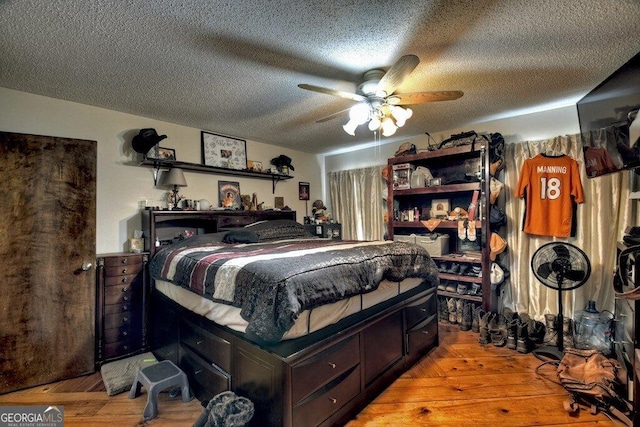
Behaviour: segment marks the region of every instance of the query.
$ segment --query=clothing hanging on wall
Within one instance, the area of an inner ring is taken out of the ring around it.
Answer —
[[[529,234],[545,236],[564,237],[575,236],[574,212],[576,205],[584,202],[583,190],[580,178],[578,163],[572,158],[566,155],[550,155],[542,153],[524,161],[515,193],[516,198],[525,198],[525,212],[523,222],[523,231]]]

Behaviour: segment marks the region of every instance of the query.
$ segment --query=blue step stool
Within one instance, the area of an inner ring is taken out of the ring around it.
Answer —
[[[192,399],[186,374],[171,361],[166,360],[139,370],[129,393],[129,398],[133,399],[140,395],[141,386],[144,386],[147,391],[148,398],[143,414],[143,420],[147,421],[153,418],[157,415],[157,397],[160,392],[170,387],[180,387],[183,402],[188,402]]]

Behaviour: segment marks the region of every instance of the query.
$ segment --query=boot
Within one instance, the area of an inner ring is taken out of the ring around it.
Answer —
[[[516,349],[517,329],[518,314],[507,308],[505,308],[503,312],[505,319],[506,326],[507,332],[507,338],[506,344],[507,348],[512,349]]]
[[[484,312],[480,318],[479,327],[479,338],[478,340],[481,345],[487,345],[490,340],[489,327],[489,323],[493,316],[493,312]]]
[[[488,325],[491,341],[495,347],[502,347],[506,345],[507,339],[507,329],[506,322],[504,316],[499,314],[495,314],[495,316],[490,320]]]
[[[573,320],[570,318],[563,318],[563,349],[569,348],[574,348],[573,329]]]
[[[449,323],[453,324],[457,324],[456,307],[456,299],[454,298],[448,298],[447,301],[447,307],[449,315]]]
[[[463,318],[464,300],[462,299],[457,299],[456,302],[456,320],[457,324],[461,327],[459,328],[462,329]]]
[[[480,330],[480,322],[481,318],[485,313],[485,311],[483,310],[481,305],[477,305],[473,307],[472,319],[472,323],[471,328],[472,332],[478,333]]]
[[[532,351],[534,346],[528,335],[528,328],[529,322],[520,319],[517,324],[517,351],[524,354],[528,353]]]
[[[437,298],[438,320],[439,322],[444,323],[448,323],[448,311],[445,297],[438,296]]]
[[[545,326],[543,322],[533,320],[532,322],[529,322],[528,335],[532,342],[537,345],[543,343],[546,330],[545,331]]]
[[[472,313],[473,307],[472,303],[466,302],[465,302],[463,306],[462,322],[460,325],[460,330],[464,331],[468,331],[471,329],[472,323]]]
[[[550,314],[545,314],[545,334],[543,340],[544,344],[551,346],[557,346],[556,318],[556,315]]]

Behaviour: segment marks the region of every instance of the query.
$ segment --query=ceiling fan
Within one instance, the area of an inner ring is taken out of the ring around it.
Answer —
[[[359,125],[369,122],[368,128],[372,131],[382,130],[383,136],[389,136],[394,134],[398,127],[403,126],[412,113],[411,108],[404,108],[400,106],[458,99],[463,96],[463,91],[443,91],[404,93],[394,93],[408,75],[416,68],[420,61],[417,55],[403,55],[399,60],[395,62],[387,72],[381,69],[373,69],[364,73],[363,81],[357,88],[355,93],[336,90],[308,84],[301,84],[297,86],[303,89],[335,96],[353,101],[357,103],[349,109],[332,114],[316,121],[318,123],[330,120],[349,110],[350,121],[342,127],[349,135],[355,135],[355,130]]]

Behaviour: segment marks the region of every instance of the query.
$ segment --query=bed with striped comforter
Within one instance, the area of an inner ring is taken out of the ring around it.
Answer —
[[[277,343],[294,323],[299,314],[305,310],[375,290],[383,279],[394,281],[417,277],[430,284],[437,284],[437,268],[425,249],[416,245],[398,242],[372,241],[344,241],[314,238],[275,240],[246,244],[225,244],[208,235],[200,235],[166,247],[156,253],[150,262],[150,272],[153,279],[166,281],[189,290],[211,300],[240,308],[242,317],[248,322],[246,334],[253,339],[265,343]]]

